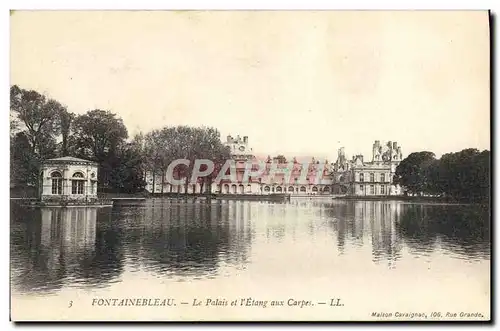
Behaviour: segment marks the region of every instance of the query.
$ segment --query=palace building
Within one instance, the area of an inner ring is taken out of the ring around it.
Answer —
[[[205,193],[209,191],[214,194],[239,194],[264,195],[285,193],[296,196],[327,195],[381,196],[402,194],[400,188],[391,184],[397,166],[402,158],[401,148],[394,142],[388,142],[384,144],[377,140],[373,145],[373,153],[371,162],[365,162],[362,155],[355,155],[350,161],[346,158],[344,148],[339,149],[337,161],[333,164],[326,161],[322,162],[312,157],[308,162],[298,161],[295,156],[289,161],[283,156],[260,158],[256,157],[249,143],[248,136],[241,137],[228,135],[224,144],[229,148],[235,168],[235,177],[223,179],[220,183],[212,183],[211,188],[205,187],[200,183],[178,184],[168,183],[165,177],[158,173],[154,179],[151,172],[146,172],[147,191],[154,193]],[[245,180],[245,172],[249,166],[252,172],[258,171],[262,165],[265,169],[258,174]]]
[[[372,149],[372,159],[369,163],[364,161],[363,155],[357,155],[353,156],[352,160],[347,160],[343,148],[339,149],[338,154],[338,158],[334,165],[334,175],[335,180],[334,193],[358,196],[376,196],[401,195],[401,188],[393,184],[393,179],[397,166],[402,159],[402,154],[401,147],[395,142],[382,143],[378,140],[374,142]]]

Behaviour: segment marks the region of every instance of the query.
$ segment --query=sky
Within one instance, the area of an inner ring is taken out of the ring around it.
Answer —
[[[249,137],[249,144],[258,155],[311,155],[335,159],[339,147],[344,146],[348,157],[359,153],[370,159],[374,140],[399,142],[404,157],[413,152],[430,151],[438,156],[467,148],[490,149],[489,21],[487,11],[128,11],[15,11],[10,18],[10,82],[22,88],[35,90],[59,101],[72,112],[80,114],[93,109],[110,110],[122,118],[130,135],[172,125],[213,126],[219,129],[223,139],[229,134]]]

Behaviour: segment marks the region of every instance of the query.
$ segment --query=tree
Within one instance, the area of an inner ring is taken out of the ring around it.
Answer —
[[[64,108],[59,111],[58,116],[59,114],[59,118],[62,140],[61,145],[59,153],[61,157],[69,155],[69,150],[68,146],[69,142],[68,142],[71,130],[71,125],[74,119],[75,119],[75,115],[74,114],[69,112]]]
[[[435,161],[435,157],[434,153],[426,151],[420,152],[412,153],[397,166],[394,178],[394,184],[402,186],[407,191],[414,194],[418,194],[427,193],[431,185],[428,178],[428,167]]]
[[[476,202],[483,202],[488,200],[490,195],[490,152],[486,150],[482,152],[476,149],[470,148],[454,153],[449,153],[445,154],[438,160],[434,159],[434,155],[429,152],[412,153],[397,166],[394,182],[404,187],[408,192],[420,194],[427,193],[444,196],[456,200],[464,200]]]
[[[79,116],[73,120],[73,137],[71,140],[71,148],[72,154],[78,157],[95,160],[100,164],[99,175],[99,180],[102,188],[113,187],[112,182],[117,182],[111,179],[111,174],[119,156],[117,152],[120,147],[124,143],[128,136],[127,130],[123,123],[122,119],[117,116],[113,112],[96,109]]]
[[[75,139],[74,143],[77,151],[89,158],[95,159],[99,162],[104,162],[108,156],[114,152],[120,144],[124,142],[128,137],[128,132],[121,118],[118,118],[113,112],[96,109],[88,112],[75,118],[73,122],[73,126]]]
[[[486,151],[480,152],[476,149],[465,149],[456,153],[449,153],[442,156],[439,166],[439,185],[442,192],[451,197],[459,199],[483,200],[489,198],[490,180],[490,152]]]
[[[153,187],[156,182],[156,175],[159,171],[162,176],[162,194],[165,181],[165,174],[168,167],[174,160],[181,159],[187,159],[190,163],[189,167],[182,165],[178,165],[174,170],[174,178],[178,179],[185,178],[185,191],[186,191],[193,172],[193,167],[196,159],[206,159],[212,161],[215,167],[215,171],[208,176],[200,179],[201,191],[208,191],[207,186],[210,187],[214,177],[225,162],[230,156],[229,148],[223,145],[220,139],[220,133],[215,128],[207,127],[203,127],[199,128],[186,126],[174,126],[152,131],[145,136],[145,155],[147,167],[153,172]],[[207,169],[201,168],[202,171]]]
[[[44,145],[48,142],[54,140],[60,131],[58,120],[58,113],[65,109],[59,102],[49,99],[35,91],[21,89],[15,85],[10,88],[10,105],[11,111],[17,120],[21,125],[26,138],[27,138],[30,146],[31,152],[40,155]],[[18,126],[16,121],[14,126]]]
[[[11,184],[15,186],[29,186],[37,184],[38,175],[38,169],[40,165],[40,160],[39,156],[32,152],[31,146],[28,137],[22,132],[18,132],[11,141],[10,163],[11,175]]]
[[[142,167],[143,157],[140,151],[134,143],[128,143],[120,147],[114,155],[111,155],[107,162],[110,166],[109,187],[113,192],[135,193],[143,190],[146,184],[144,180]]]
[[[56,143],[56,138],[60,130],[57,114],[66,109],[59,102],[49,99],[35,91],[22,89],[15,85],[10,88],[10,121],[11,153],[10,157],[11,173],[11,182],[13,186],[38,185],[38,171],[41,161],[48,158],[55,157]]]

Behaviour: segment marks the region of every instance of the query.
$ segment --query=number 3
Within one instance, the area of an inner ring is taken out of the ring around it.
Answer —
[[[70,301],[69,304],[68,308],[71,308],[73,303],[73,301]]]

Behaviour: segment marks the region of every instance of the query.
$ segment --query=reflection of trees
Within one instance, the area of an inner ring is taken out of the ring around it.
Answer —
[[[207,203],[185,203],[176,201],[162,200],[158,201],[154,200],[146,206],[143,214],[135,214],[140,226],[132,230],[134,242],[129,245],[138,251],[140,258],[134,259],[136,265],[140,264],[150,270],[168,274],[198,276],[215,273],[221,260],[227,263],[238,263],[246,260],[246,254],[251,239],[248,229],[249,214],[244,206],[248,207],[248,203],[238,201]]]
[[[99,262],[103,259],[101,252],[106,249],[105,258],[108,262],[113,259],[113,251],[116,247],[111,240],[100,241],[99,233],[104,232],[96,224],[99,211],[95,208],[74,207],[76,208],[69,208],[15,209],[11,214],[11,259],[13,274],[13,283],[22,291],[50,291],[58,289],[70,278],[75,280],[79,285],[100,282],[114,277],[122,270],[119,265]]]
[[[442,205],[405,205],[398,227],[398,231],[402,237],[406,239],[408,245],[419,251],[432,249],[438,239],[446,249],[470,256],[489,254],[490,244],[490,215],[488,209],[478,206]]]
[[[488,209],[477,206],[406,204],[398,202],[378,201],[336,201],[326,205],[326,216],[334,221],[329,223],[337,235],[338,250],[344,252],[346,244],[361,245],[368,237],[371,241],[373,261],[387,260],[392,265],[399,257],[403,243],[415,251],[420,252],[429,252],[434,250],[439,241],[444,249],[471,256],[488,254],[490,248],[489,239],[490,234],[489,221],[490,217]]]
[[[95,249],[92,255],[88,255],[86,259],[81,260],[79,271],[80,276],[88,283],[95,285],[105,286],[109,281],[113,280],[121,274],[124,268],[123,253],[123,248],[122,237],[124,236],[123,229],[115,223],[109,209],[99,209],[97,212],[97,222],[95,238]]]
[[[246,263],[252,235],[250,222],[251,212],[249,202],[231,201],[209,203],[186,203],[175,201],[162,200],[148,203],[146,207],[130,206],[115,207],[111,213],[109,209],[71,208],[18,209],[12,211],[11,242],[13,285],[25,292],[37,289],[52,291],[65,286],[106,286],[122,272],[126,263],[133,268],[142,268],[159,273],[188,276],[205,276],[216,272],[221,262],[234,267],[240,267]]]
[[[40,210],[32,209],[27,209],[24,213],[16,206],[12,206],[11,219],[11,284],[18,290],[23,292],[36,291],[52,291],[60,288],[65,274],[65,265],[57,263],[59,253],[51,254],[50,249],[42,249],[41,236],[42,231],[41,214]]]

